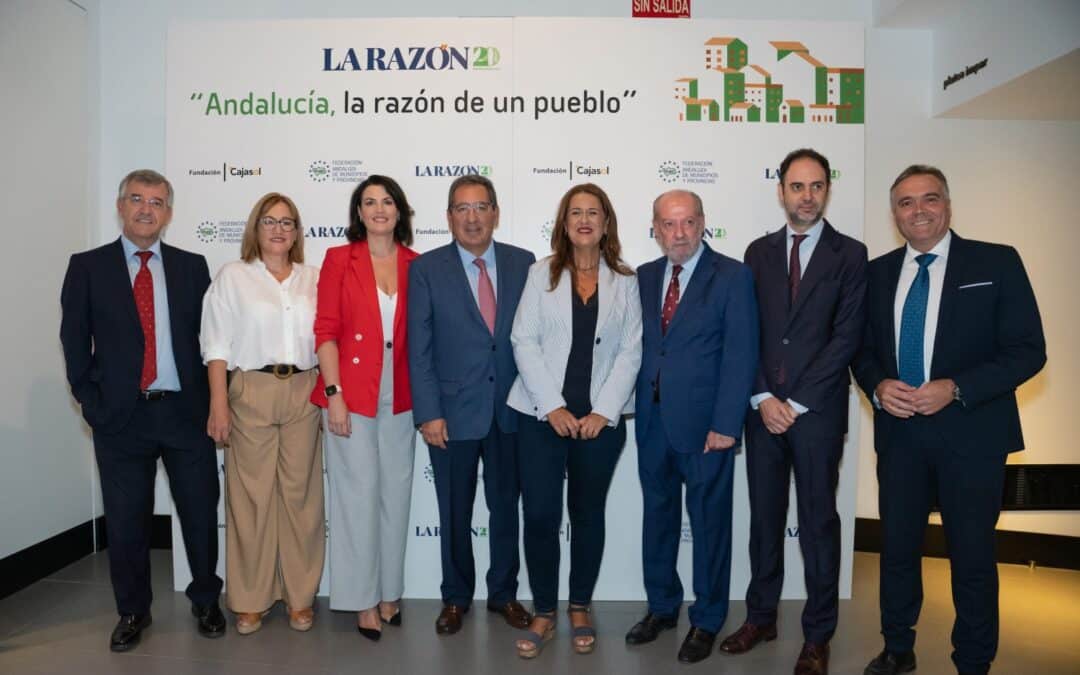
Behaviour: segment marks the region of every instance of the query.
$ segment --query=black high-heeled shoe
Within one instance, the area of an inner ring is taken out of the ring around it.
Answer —
[[[400,608],[389,618],[385,618],[380,615],[381,621],[385,624],[393,626],[398,627],[402,626],[402,612]]]
[[[369,628],[367,628],[357,625],[357,629],[360,634],[366,638],[373,641],[379,641],[381,637],[381,630]]]

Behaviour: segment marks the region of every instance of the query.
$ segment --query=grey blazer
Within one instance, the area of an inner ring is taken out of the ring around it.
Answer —
[[[511,408],[545,421],[549,412],[565,405],[562,390],[572,342],[572,278],[569,271],[564,271],[556,288],[549,292],[551,258],[547,257],[531,265],[513,325],[510,337],[519,374],[512,386],[507,403]],[[590,399],[593,411],[605,417],[615,426],[622,414],[633,411],[633,391],[641,360],[642,338],[641,308],[636,276],[622,275],[612,271],[601,259],[598,286],[598,311],[591,376]]]

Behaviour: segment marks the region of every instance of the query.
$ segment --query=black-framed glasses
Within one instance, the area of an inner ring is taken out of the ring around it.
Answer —
[[[258,220],[259,225],[266,229],[280,228],[283,231],[288,232],[293,231],[297,225],[296,219],[288,218],[277,219],[269,216],[264,216]]]

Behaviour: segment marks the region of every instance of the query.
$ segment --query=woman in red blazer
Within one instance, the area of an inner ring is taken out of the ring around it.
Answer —
[[[310,399],[322,408],[328,434],[324,434],[328,481],[330,609],[358,612],[358,630],[368,639],[378,640],[382,624],[401,625],[400,600],[403,593],[405,551],[413,469],[415,436],[408,372],[406,320],[408,266],[418,254],[407,246],[412,243],[411,209],[400,186],[391,178],[372,174],[355,189],[350,200],[349,244],[327,250],[320,275],[314,333],[321,374]]]

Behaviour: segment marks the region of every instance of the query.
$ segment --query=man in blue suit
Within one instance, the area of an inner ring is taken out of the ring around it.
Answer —
[[[703,243],[705,220],[701,199],[691,191],[674,190],[658,196],[653,205],[653,232],[665,256],[638,268],[643,324],[643,356],[636,387],[636,433],[640,479],[643,493],[643,566],[649,613],[625,635],[628,645],[654,641],[661,630],[675,627],[684,592],[676,568],[682,525],[681,497],[684,484],[693,540],[693,587],[696,600],[689,610],[691,627],[677,655],[680,662],[699,662],[711,654],[717,633],[725,621],[729,600],[733,463],[758,362],[758,316],[751,272],[744,264],[717,253]]]
[[[823,675],[828,672],[829,643],[837,624],[841,542],[840,521],[836,506],[836,486],[847,425],[850,382],[849,366],[860,344],[864,325],[867,254],[865,245],[836,231],[823,216],[829,197],[831,179],[828,159],[810,148],[791,151],[780,164],[778,198],[788,220],[785,226],[752,242],[744,259],[753,271],[761,319],[761,357],[747,421],[747,475],[750,503],[750,557],[752,577],[747,592],[747,619],[741,627],[721,643],[720,650],[732,654],[745,653],[761,641],[775,639],[777,612],[784,576],[784,535],[792,470],[795,477],[799,535],[808,598],[802,614],[804,645],[795,665],[795,675]]]
[[[889,190],[894,222],[908,244],[869,262],[866,335],[853,367],[858,383],[873,404],[882,540],[880,563],[880,603],[884,650],[865,667],[866,675],[892,675],[915,670],[915,627],[922,604],[921,551],[928,515],[936,499],[948,542],[955,621],[952,633],[953,661],[959,673],[986,674],[996,653],[998,638],[998,581],[995,554],[995,526],[1001,509],[1007,454],[1024,448],[1015,389],[1037,373],[1046,362],[1046,346],[1036,299],[1018,253],[1012,247],[964,239],[950,230],[951,206],[946,176],[933,166],[913,165],[902,171]]]
[[[514,316],[534,255],[526,250],[492,241],[500,216],[494,185],[486,178],[470,174],[454,181],[449,190],[447,218],[454,242],[417,257],[410,267],[408,314],[409,365],[414,417],[429,448],[440,514],[440,537],[443,579],[441,589],[444,606],[436,622],[437,634],[454,634],[461,628],[463,615],[469,610],[475,590],[475,567],[472,546],[472,510],[476,491],[478,462],[483,459],[485,497],[489,511],[490,567],[487,574],[488,610],[501,614],[512,627],[526,628],[531,618],[516,597],[519,566],[519,508],[520,488],[517,474],[516,413],[505,404],[517,371],[509,338]]]
[[[141,170],[130,173],[121,183],[116,207],[123,224],[122,236],[116,242],[72,256],[63,284],[61,337],[69,384],[91,429],[101,481],[112,583],[120,619],[109,641],[112,651],[125,651],[137,646],[142,631],[151,623],[150,539],[157,458],[163,459],[180,523],[193,580],[186,589],[201,635],[217,638],[225,633],[225,620],[218,603],[223,581],[216,575],[218,548],[217,507],[219,492],[215,446],[206,429],[209,407],[207,372],[201,358],[198,336],[203,296],[210,282],[205,258],[161,243],[160,234],[172,218],[173,189],[167,180],[155,171]]]

